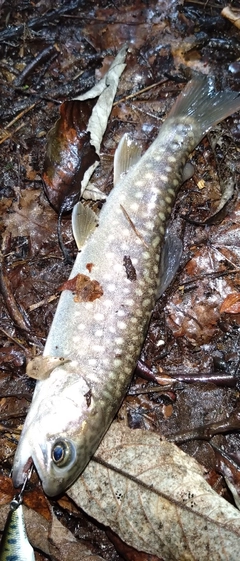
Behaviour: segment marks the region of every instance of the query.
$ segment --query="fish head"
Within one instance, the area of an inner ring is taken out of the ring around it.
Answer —
[[[89,399],[89,387],[83,381],[71,385],[63,389],[60,395],[50,398],[46,394],[46,398],[41,400],[34,396],[31,408],[25,422],[15,455],[12,473],[14,487],[20,487],[23,483],[31,459],[41,480],[44,492],[49,496],[56,496],[64,492],[73,483],[83,470],[88,462],[91,455],[88,451],[87,421],[89,414],[94,413],[95,404],[93,399]]]

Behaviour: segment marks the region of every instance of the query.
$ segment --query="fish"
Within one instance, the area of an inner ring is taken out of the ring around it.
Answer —
[[[16,500],[12,500],[10,504],[10,509],[2,537],[0,548],[0,561],[35,561],[34,551],[28,540],[24,521],[22,504]]]
[[[13,483],[17,487],[22,483],[26,468],[31,458],[42,482],[43,489],[48,496],[56,496],[68,489],[81,474],[95,452],[119,408],[129,386],[147,331],[151,315],[155,305],[161,282],[160,271],[161,256],[167,224],[179,189],[184,180],[187,161],[190,154],[209,130],[226,117],[240,109],[240,98],[237,92],[215,92],[212,81],[205,76],[193,77],[179,95],[154,141],[143,155],[137,143],[127,133],[123,136],[116,150],[114,161],[114,186],[101,210],[98,223],[92,210],[79,202],[73,210],[73,231],[79,250],[69,280],[64,286],[43,352],[42,379],[38,380],[30,407],[16,451],[13,467]],[[48,366],[55,357],[63,360],[57,365]],[[48,376],[43,374],[47,360]]]

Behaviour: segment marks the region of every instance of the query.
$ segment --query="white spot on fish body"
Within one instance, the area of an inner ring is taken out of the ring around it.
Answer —
[[[146,227],[149,231],[149,228],[151,231],[153,224],[153,223],[149,221],[145,223],[145,229]]]
[[[104,331],[102,330],[96,330],[94,334],[95,337],[101,337],[103,335]]]
[[[167,159],[169,163],[176,163],[176,159],[173,155],[169,155]]]
[[[122,264],[118,263],[115,263],[113,267],[113,268],[115,272],[119,272],[122,271]]]
[[[121,330],[125,330],[127,328],[127,324],[126,323],[122,321],[118,321],[117,323],[117,327]]]
[[[139,288],[138,288],[135,290],[135,294],[138,296],[142,296],[143,295],[143,291]]]
[[[168,177],[167,176],[162,174],[162,175],[159,176],[159,180],[160,178],[163,182],[167,182],[168,181]]]
[[[113,364],[116,368],[117,367],[121,366],[122,362],[122,360],[118,358],[116,358],[115,360],[114,358]]]
[[[96,366],[97,364],[97,360],[95,359],[89,359],[88,362],[89,365],[92,366]]]
[[[172,198],[170,196],[166,196],[165,198],[165,202],[167,203],[171,203],[172,202]]]
[[[102,362],[104,365],[108,365],[110,362],[109,358],[105,357],[107,358],[103,358],[102,361]]]
[[[143,192],[142,191],[138,191],[136,192],[135,193],[135,198],[140,199],[143,197]]]
[[[151,258],[151,256],[149,252],[145,251],[142,253],[143,258],[146,260],[149,260],[147,259]]]
[[[133,317],[130,319],[131,323],[136,324],[138,321],[136,317]]]
[[[145,307],[149,306],[149,305],[151,302],[152,301],[148,298],[144,300],[143,299],[142,306]]]
[[[126,314],[124,310],[120,309],[119,311],[118,309],[117,315],[120,317],[124,317]]]
[[[124,339],[121,337],[116,337],[115,339],[115,343],[118,345],[120,345],[124,344]]]
[[[136,210],[137,212],[139,208],[139,204],[137,203],[132,203],[130,206],[130,208],[131,210],[136,212]]]
[[[112,300],[108,299],[106,299],[103,301],[103,305],[106,307],[111,307],[113,303],[112,304]]]
[[[175,191],[173,189],[169,188],[168,191],[169,194],[175,196]]]
[[[116,332],[116,328],[114,326],[110,326],[109,328],[109,332],[115,334]]]
[[[114,292],[116,289],[116,285],[114,284],[110,284],[107,286],[107,290],[111,292]]]
[[[159,212],[159,215],[158,215],[161,220],[164,221],[165,221],[165,217],[166,218],[164,213],[163,212]]]
[[[103,276],[104,279],[107,280],[111,280],[112,276],[110,273],[105,273]]]
[[[155,177],[154,173],[150,172],[148,172],[144,174],[144,179],[153,179]]]
[[[126,228],[123,228],[121,231],[123,236],[129,237],[130,235],[130,229]]]
[[[98,353],[101,353],[105,352],[105,348],[101,345],[97,345],[95,343],[92,347],[92,349]]]
[[[82,323],[78,325],[78,330],[81,331],[85,330],[85,324]]]
[[[152,246],[155,248],[157,247],[160,242],[160,238],[159,236],[155,236],[157,237],[153,238],[152,242]]]
[[[126,305],[129,306],[133,306],[135,303],[133,299],[126,299],[125,302]]]
[[[145,184],[146,183],[142,180],[139,180],[135,181],[134,185],[137,187],[143,187]]]
[[[179,185],[179,181],[177,179],[173,179],[172,182],[174,186],[178,186]]]
[[[155,209],[156,205],[157,204],[153,201],[150,201],[148,204],[148,208],[151,212],[152,211]]]
[[[102,313],[97,313],[94,315],[94,319],[97,321],[102,321],[106,318],[105,317]]]
[[[123,293],[125,294],[129,294],[130,290],[129,288],[125,287],[123,289]]]
[[[170,166],[165,166],[165,171],[169,173],[172,172],[172,167]]]

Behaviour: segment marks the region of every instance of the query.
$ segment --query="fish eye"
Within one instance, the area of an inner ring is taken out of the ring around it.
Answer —
[[[64,467],[70,463],[74,458],[75,456],[73,446],[69,441],[63,440],[58,440],[53,444],[51,456],[52,456],[53,463],[59,467]]]

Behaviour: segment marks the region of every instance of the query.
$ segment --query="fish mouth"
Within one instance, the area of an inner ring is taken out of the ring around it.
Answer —
[[[23,466],[17,461],[15,462],[12,471],[12,476],[13,484],[15,488],[19,488],[23,486],[28,478],[30,469],[33,465],[33,461],[31,455]]]

